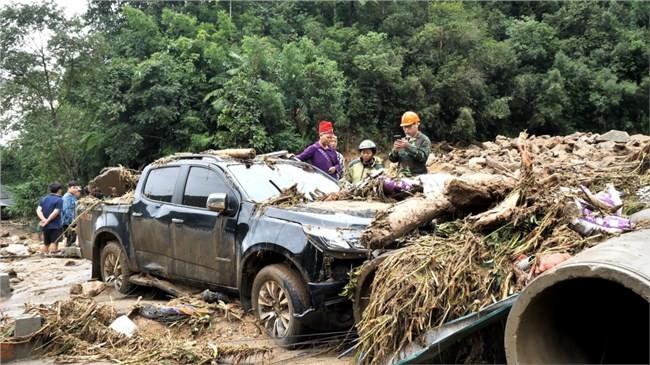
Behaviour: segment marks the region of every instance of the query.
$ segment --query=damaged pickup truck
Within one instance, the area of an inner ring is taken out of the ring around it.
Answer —
[[[360,245],[359,238],[377,210],[385,208],[387,204],[362,202],[310,202],[288,207],[263,203],[279,196],[281,191],[294,185],[308,198],[316,191],[327,193],[338,191],[338,184],[318,169],[299,161],[266,158],[234,159],[205,154],[183,156],[147,166],[141,175],[131,204],[111,204],[104,202],[93,210],[83,213],[79,223],[79,242],[83,256],[92,261],[92,277],[113,282],[120,292],[129,293],[135,284],[144,284],[136,278],[148,275],[199,289],[206,289],[238,295],[245,310],[252,309],[279,345],[286,346],[296,345],[308,332],[348,328],[354,324],[350,300],[339,295],[348,281],[348,273],[368,258],[368,250]]]

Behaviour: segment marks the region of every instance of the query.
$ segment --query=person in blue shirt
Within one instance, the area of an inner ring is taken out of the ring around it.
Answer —
[[[65,246],[72,246],[76,239],[75,227],[71,226],[75,219],[76,213],[77,201],[81,194],[81,189],[77,181],[73,180],[68,183],[68,191],[63,195],[62,222],[62,230],[66,241]]]
[[[44,197],[40,202],[36,212],[40,220],[39,225],[43,230],[43,245],[41,249],[41,254],[47,254],[49,249],[49,253],[54,254],[58,253],[58,242],[62,235],[62,224],[61,213],[63,206],[63,201],[61,197],[61,193],[62,187],[60,183],[56,182],[49,185],[50,194]]]

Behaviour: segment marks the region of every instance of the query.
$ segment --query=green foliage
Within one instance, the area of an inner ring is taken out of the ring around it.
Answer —
[[[51,1],[34,5],[12,4],[0,8],[0,131],[15,136],[2,150],[6,160],[3,178],[29,199],[28,189],[40,189],[54,178],[88,180],[109,164],[138,168],[167,153],[233,147],[253,147],[262,153],[283,148],[296,153],[316,138],[317,123],[324,119],[331,120],[348,149],[370,137],[387,151],[391,135],[399,131],[399,116],[406,110],[414,110],[422,117],[422,131],[434,140],[491,139],[500,134],[513,136],[525,129],[536,134],[562,134],[577,131],[605,132],[610,129],[649,133],[650,87],[649,66],[650,2],[407,2],[355,1],[341,2],[92,2],[83,18],[68,19]]]
[[[48,194],[49,194],[48,187],[51,181],[42,176],[38,177],[34,176],[26,182],[9,186],[9,188],[12,193],[13,205],[9,209],[9,214],[13,217],[24,217],[36,220],[36,210],[41,199]]]

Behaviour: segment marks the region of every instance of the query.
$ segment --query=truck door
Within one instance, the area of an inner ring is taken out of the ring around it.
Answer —
[[[236,287],[236,249],[235,232],[237,224],[237,212],[227,216],[221,213],[211,211],[206,208],[207,197],[212,193],[227,193],[234,198],[234,192],[229,188],[221,171],[205,166],[191,166],[187,175],[180,206],[176,206],[171,225],[171,232],[174,249],[174,274],[180,277],[228,287]]]
[[[173,249],[170,234],[171,215],[172,207],[171,203],[175,186],[176,186],[180,170],[180,166],[169,166],[150,170],[141,193],[142,198],[133,203],[131,213],[132,241],[136,258],[138,265],[143,271],[162,276],[167,276],[172,273],[173,261]]]

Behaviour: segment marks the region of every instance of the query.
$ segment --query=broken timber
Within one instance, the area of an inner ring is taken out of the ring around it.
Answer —
[[[398,238],[421,226],[428,224],[434,219],[440,218],[456,210],[484,209],[505,196],[513,189],[516,183],[515,179],[504,175],[474,174],[467,174],[453,179],[446,183],[445,189],[433,192],[425,196],[417,196],[403,201],[396,204],[387,211],[377,213],[372,222],[361,236],[361,242],[371,249],[384,247]]]

